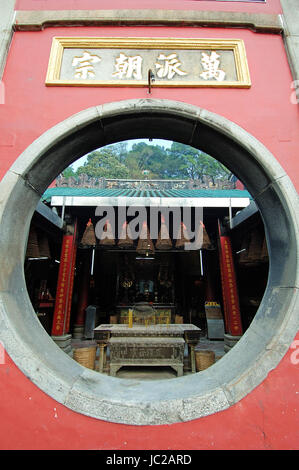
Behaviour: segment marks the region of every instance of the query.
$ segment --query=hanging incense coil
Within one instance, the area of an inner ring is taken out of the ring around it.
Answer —
[[[198,227],[197,234],[195,239],[196,249],[200,250],[210,250],[214,249],[214,247],[211,242],[205,226],[201,220],[200,223]]]
[[[100,241],[100,245],[105,246],[110,246],[115,245],[115,241],[113,232],[111,224],[109,220],[110,219],[108,219],[105,224],[101,236]]]
[[[39,242],[39,247],[40,257],[49,258],[51,258],[51,255],[49,246],[48,237],[44,234],[43,234],[38,238]]]
[[[166,225],[164,216],[162,216],[161,219],[161,226],[160,230],[156,244],[156,248],[162,250],[168,250],[172,248],[172,242],[170,238],[168,230]]]
[[[93,224],[92,223],[91,219],[89,219],[88,224],[87,222],[86,228],[82,237],[81,241],[81,245],[86,246],[95,246],[96,244],[96,238]]]
[[[212,244],[209,236],[205,227],[205,226],[201,220],[200,223],[202,226],[203,232],[202,249],[210,250],[214,249],[214,248],[213,244]]]
[[[144,221],[141,230],[140,235],[137,246],[136,251],[141,254],[154,253],[155,250],[154,245],[150,237],[150,234],[146,221]]]
[[[131,248],[134,244],[132,237],[131,231],[129,226],[127,222],[124,222],[118,243],[118,246],[121,248]]]
[[[185,244],[190,243],[190,239],[185,236],[185,235],[187,232],[187,230],[185,225],[182,221],[181,224],[178,235],[177,240],[175,246],[175,248],[179,249],[183,249],[185,248]]]
[[[33,225],[30,229],[30,230],[28,238],[26,254],[26,258],[39,258],[40,256],[39,246],[38,241],[37,233]]]
[[[260,261],[261,260],[261,256],[263,241],[263,236],[260,231],[260,230],[256,229],[252,231],[251,236],[250,242],[248,250],[247,263],[255,263]]]

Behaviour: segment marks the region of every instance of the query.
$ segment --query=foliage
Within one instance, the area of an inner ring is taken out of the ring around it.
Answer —
[[[186,178],[203,180],[204,175],[212,178],[213,182],[216,178],[226,179],[230,176],[231,172],[219,162],[207,154],[190,146],[189,146],[175,142],[173,142],[170,151],[172,161],[181,162],[180,166],[181,172],[184,176]]]
[[[75,178],[77,177],[77,175],[73,168],[71,167],[73,166],[70,166],[66,168],[62,173],[62,175],[66,178],[72,177]]]
[[[63,173],[64,176],[71,176],[75,177],[82,174],[92,177],[118,179],[196,179],[203,180],[205,175],[213,179],[223,179],[227,180],[232,173],[219,162],[205,153],[190,146],[175,142],[174,141],[169,149],[162,146],[148,144],[144,142],[134,143],[130,151],[127,147],[127,142],[121,142],[121,143],[109,145],[101,149],[88,154],[85,163],[74,172],[72,167],[67,168]]]
[[[87,160],[82,167],[77,168],[77,175],[84,174],[92,177],[103,178],[124,178],[124,179],[129,177],[129,170],[126,166],[122,161],[123,157],[123,154],[119,154],[112,149],[113,148],[105,147],[100,150],[92,152],[87,156]]]

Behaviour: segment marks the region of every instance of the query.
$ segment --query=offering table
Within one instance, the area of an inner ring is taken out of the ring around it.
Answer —
[[[118,370],[124,366],[170,366],[177,372],[177,376],[183,375],[183,367],[185,340],[187,337],[186,332],[192,331],[194,336],[198,335],[198,341],[200,329],[194,325],[190,324],[162,324],[145,326],[143,325],[134,325],[130,327],[126,324],[103,324],[94,329],[94,338],[100,345],[103,341],[103,337],[110,351],[110,375],[115,376]]]

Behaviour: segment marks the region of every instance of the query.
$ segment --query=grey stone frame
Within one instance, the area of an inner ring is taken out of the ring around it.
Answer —
[[[86,26],[121,25],[130,26],[137,25],[141,26],[150,25],[166,26],[203,27],[219,27],[248,28],[256,32],[263,32],[280,34],[282,31],[282,23],[278,14],[240,12],[200,10],[170,10],[150,9],[134,10],[122,9],[120,10],[49,10],[17,11],[14,26],[14,31],[38,31],[48,27],[69,26]]]
[[[298,196],[289,178],[275,158],[262,144],[240,127],[224,118],[198,107],[175,101],[148,99],[115,102],[93,107],[72,116],[44,133],[21,154],[0,183],[1,206],[0,213],[0,339],[9,355],[24,374],[46,394],[72,410],[105,421],[136,425],[155,425],[189,421],[224,410],[241,400],[265,379],[270,371],[275,368],[286,353],[299,327],[298,269],[299,231]],[[270,258],[269,280],[261,305],[250,327],[232,350],[207,370],[198,373],[163,381],[141,382],[110,377],[82,367],[59,349],[38,321],[27,293],[24,275],[24,254],[31,218],[42,194],[58,173],[77,158],[98,147],[130,138],[157,138],[172,139],[202,149],[224,163],[245,183],[260,210],[264,222]]]

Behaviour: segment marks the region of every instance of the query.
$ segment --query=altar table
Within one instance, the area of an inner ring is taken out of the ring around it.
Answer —
[[[102,324],[94,329],[94,339],[99,343],[103,351],[103,344],[109,346],[110,354],[110,375],[115,376],[118,370],[124,366],[170,366],[177,372],[177,376],[183,375],[183,366],[185,342],[191,347],[191,359],[192,371],[195,372],[193,349],[194,338],[198,341],[200,329],[192,324],[161,324],[145,326],[137,324],[130,327],[126,324]],[[193,339],[188,342],[188,332]],[[102,365],[103,361],[100,357],[100,362]]]

